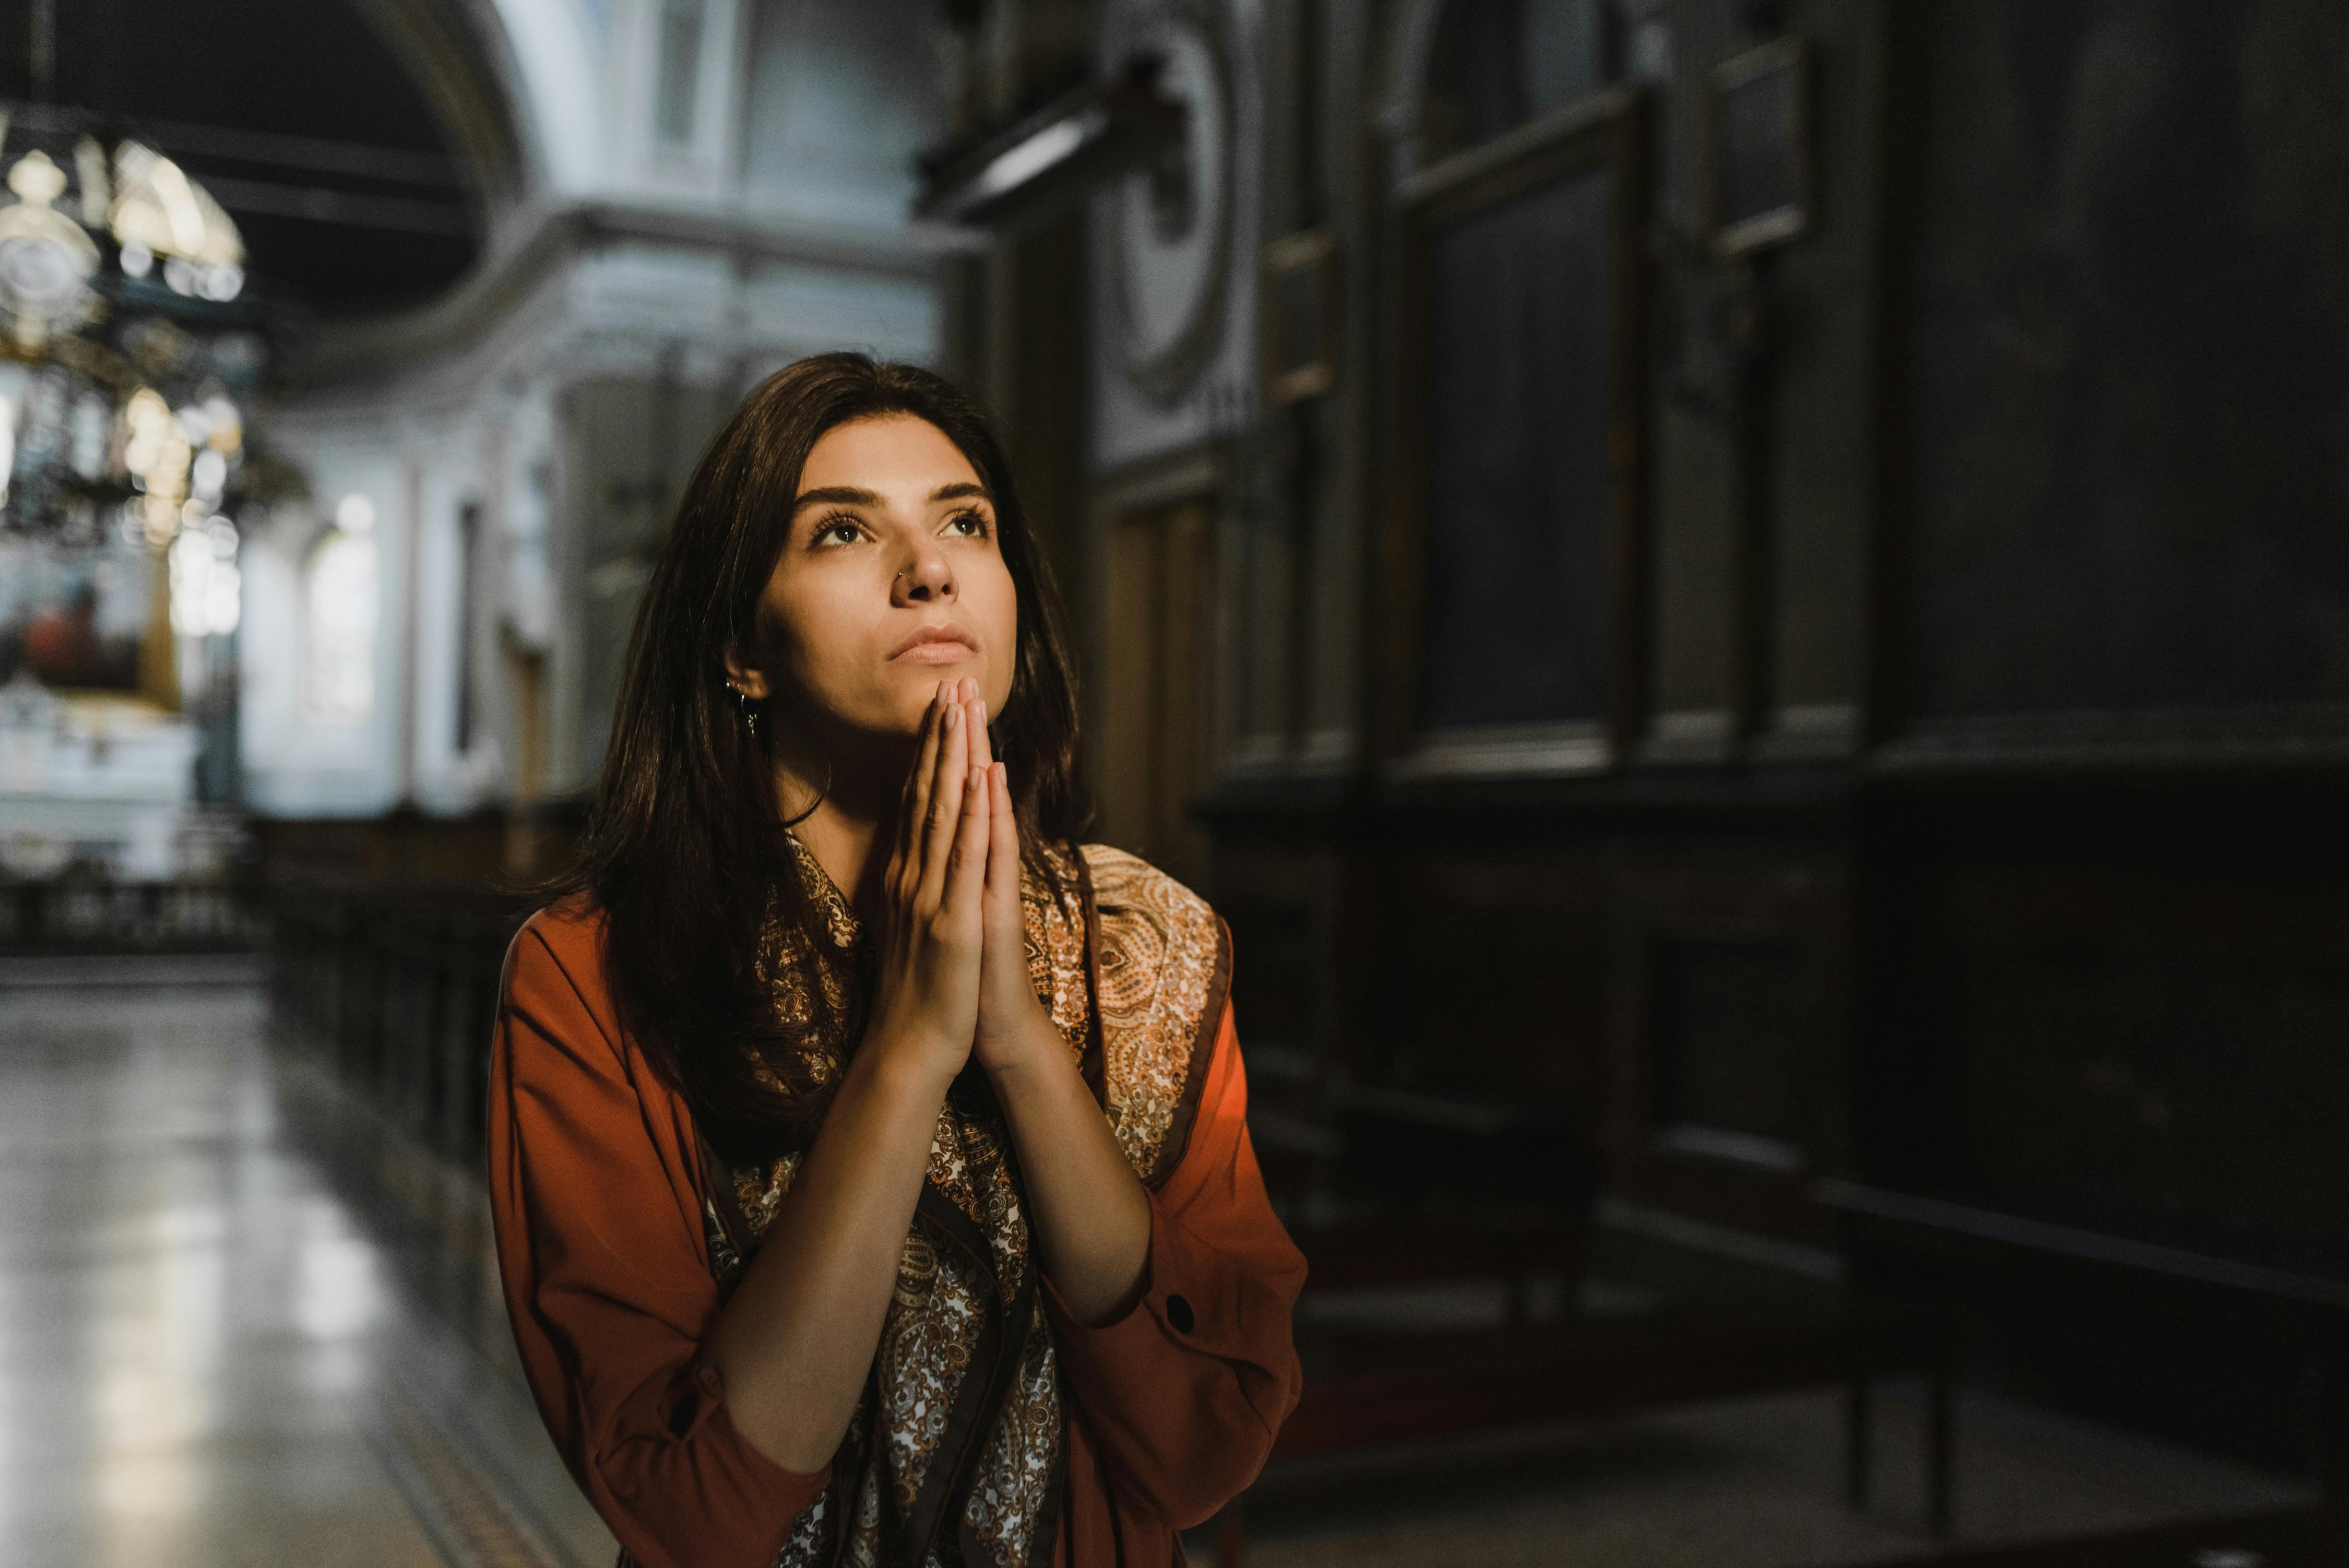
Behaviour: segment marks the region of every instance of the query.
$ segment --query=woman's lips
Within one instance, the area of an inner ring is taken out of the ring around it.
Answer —
[[[975,656],[976,650],[960,641],[944,640],[922,643],[896,656],[898,661],[920,665],[941,665],[962,661]]]
[[[975,641],[966,629],[957,624],[923,626],[898,645],[889,656],[891,660],[923,665],[940,665],[962,661],[975,656],[978,651]]]

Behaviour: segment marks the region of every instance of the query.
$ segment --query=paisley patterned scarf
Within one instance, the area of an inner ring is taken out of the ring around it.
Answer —
[[[904,1249],[870,1378],[834,1461],[827,1491],[799,1517],[777,1568],[1029,1568],[1049,1563],[1061,1509],[1064,1415],[1058,1354],[1042,1305],[1017,1163],[1002,1113],[975,1070],[959,1080],[942,1108],[926,1181]],[[1154,1187],[1170,1172],[1185,1148],[1229,979],[1228,935],[1201,899],[1138,859],[1103,846],[1049,851],[1057,890],[1030,872],[1022,888],[1030,975],[1138,1175]],[[800,871],[822,914],[823,935],[810,965],[806,936],[779,934],[766,966],[779,1016],[795,1027],[820,1031],[856,1011],[842,1005],[870,973],[858,922],[837,889],[802,846]],[[787,1194],[802,1156],[788,1153],[763,1169],[728,1169],[705,1149],[711,1197],[704,1215],[719,1288],[730,1292]],[[845,1061],[849,1044],[833,1038],[829,1056]],[[825,995],[802,995],[812,971]]]

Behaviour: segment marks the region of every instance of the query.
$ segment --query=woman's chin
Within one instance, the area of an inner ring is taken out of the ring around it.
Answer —
[[[901,694],[887,707],[885,718],[862,727],[878,734],[885,734],[893,740],[915,741],[919,739],[929,716],[936,682],[925,684],[919,691]]]
[[[957,685],[966,677],[977,678],[981,693],[990,696],[985,660],[973,655],[953,664],[909,668],[896,662],[889,665],[887,685],[865,694],[864,701],[839,713],[840,722],[852,730],[895,739],[918,739],[940,686]]]
[[[915,665],[901,660],[893,664],[890,670],[905,708],[912,713],[917,725],[941,685],[957,688],[965,677],[975,677],[983,692],[988,685],[985,659],[966,650],[959,650],[960,656],[950,661]]]

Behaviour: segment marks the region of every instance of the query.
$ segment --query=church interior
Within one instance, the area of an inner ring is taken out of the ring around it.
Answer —
[[[482,1168],[487,1061],[507,943],[578,839],[606,747],[636,604],[698,454],[750,387],[801,356],[844,347],[939,369],[992,409],[1069,611],[1092,832],[1195,887],[1229,924],[1252,1142],[1275,1207],[1312,1268],[1296,1317],[1306,1390],[1253,1489],[1185,1537],[1188,1558],[1229,1567],[1797,1568],[1923,1562],[2003,1568],[2305,1568],[2349,1563],[2349,10],[2328,0],[0,0],[0,1563],[104,1567],[603,1568],[616,1550],[539,1425],[500,1300]]]

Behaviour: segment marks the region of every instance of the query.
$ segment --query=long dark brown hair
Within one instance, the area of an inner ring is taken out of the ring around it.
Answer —
[[[1084,820],[1076,784],[1077,706],[1058,598],[997,437],[979,406],[936,373],[853,354],[826,354],[790,365],[754,389],[714,438],[687,484],[635,619],[608,750],[576,863],[546,891],[595,902],[605,913],[605,973],[622,1019],[653,1065],[680,1091],[713,1147],[739,1164],[761,1161],[812,1137],[839,1076],[809,1029],[802,1038],[771,1006],[757,964],[771,918],[797,926],[811,954],[823,942],[816,911],[784,840],[770,754],[726,684],[728,654],[752,646],[757,605],[784,547],[803,464],[822,435],[844,423],[881,416],[914,416],[937,428],[968,460],[993,499],[998,546],[1015,587],[1019,630],[1012,686],[991,731],[996,755],[1006,762],[1023,841],[1032,858],[1041,844],[1071,841]],[[768,700],[761,722],[789,722],[789,703]],[[820,999],[823,990],[809,974],[802,995]]]

